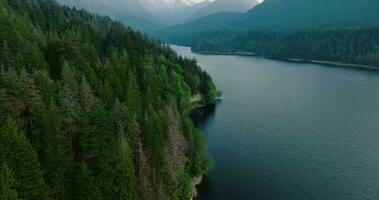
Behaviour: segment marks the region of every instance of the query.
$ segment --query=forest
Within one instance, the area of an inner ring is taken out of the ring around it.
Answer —
[[[184,45],[190,45],[194,51],[208,54],[221,53],[231,54],[241,52],[250,52],[256,55],[279,59],[291,59],[318,60],[365,65],[375,67],[379,67],[379,27],[373,27],[371,28],[364,28],[325,30],[289,31],[212,31],[189,35],[184,34],[168,39],[168,41]]]
[[[206,172],[213,163],[207,152],[203,133],[196,129],[188,116],[191,111],[198,102],[193,102],[193,96],[202,96],[201,104],[214,104],[217,92],[210,76],[199,67],[195,60],[180,57],[169,47],[106,17],[91,14],[85,11],[59,6],[54,0],[0,0],[0,200],[63,200],[67,199],[80,200],[107,200],[170,199],[179,200],[190,199],[192,194],[192,179]]]

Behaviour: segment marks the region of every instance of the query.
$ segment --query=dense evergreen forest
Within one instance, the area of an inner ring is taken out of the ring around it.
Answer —
[[[182,45],[190,46],[196,51],[204,53],[228,53],[249,52],[258,55],[281,59],[294,59],[317,60],[374,66],[379,68],[379,1],[375,0],[315,0],[265,0],[259,5],[240,15],[220,13],[202,18],[194,22],[175,26],[159,31],[154,35],[165,41]]]
[[[192,190],[192,178],[204,173],[210,167],[211,162],[207,154],[202,133],[195,129],[188,115],[194,106],[193,96],[202,96],[202,104],[215,104],[216,89],[209,75],[200,69],[195,60],[180,57],[168,47],[150,39],[106,17],[96,16],[84,11],[60,6],[52,0],[0,0],[0,200],[44,200],[53,199],[58,200],[71,199],[75,200],[168,199],[186,200],[191,198]]]
[[[327,30],[323,31],[319,30],[297,31],[226,31],[213,31],[189,35],[183,34],[166,40],[175,43],[191,46],[194,51],[205,53],[227,53],[250,52],[258,55],[281,59],[292,59],[319,60],[366,65],[375,67],[379,67],[379,27],[371,28],[349,29]]]

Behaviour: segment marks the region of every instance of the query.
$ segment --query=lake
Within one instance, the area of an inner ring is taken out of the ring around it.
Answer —
[[[197,59],[200,66],[210,74],[223,95],[214,112],[199,122],[198,126],[205,132],[210,152],[215,161],[215,166],[209,173],[201,187],[200,200],[371,200],[379,200],[379,73],[375,72],[317,65],[279,61],[256,57],[203,55],[192,53],[188,47],[172,46],[179,54]]]

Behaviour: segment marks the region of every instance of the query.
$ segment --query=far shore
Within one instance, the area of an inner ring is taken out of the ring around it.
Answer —
[[[345,63],[332,61],[312,60],[301,59],[293,58],[279,58],[267,56],[262,56],[252,52],[229,52],[225,53],[221,52],[203,51],[196,51],[192,50],[193,52],[204,55],[225,55],[246,56],[252,56],[261,57],[274,60],[286,61],[290,62],[303,63],[317,64],[327,66],[339,67],[357,69],[375,71],[379,71],[379,66],[375,67],[367,65],[349,63]]]

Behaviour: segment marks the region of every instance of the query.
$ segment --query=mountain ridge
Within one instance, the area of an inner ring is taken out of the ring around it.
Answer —
[[[358,1],[354,0],[335,0],[331,1],[327,0],[310,1],[298,0],[288,0],[284,4],[282,0],[265,0],[261,4],[250,10],[243,16],[231,23],[230,27],[249,30],[290,30],[313,29],[347,28],[379,25],[379,1],[373,0],[362,0]]]
[[[259,2],[255,0],[216,0],[199,10],[186,20],[187,23],[216,13],[221,12],[238,12],[243,13],[253,8],[259,4]]]
[[[112,17],[113,19],[118,20],[125,24],[125,25],[130,26],[140,31],[147,32],[158,30],[166,26],[160,22],[155,15],[151,13],[137,0],[125,0],[127,1],[119,0],[108,1],[104,0],[57,0],[59,4],[81,9],[85,9],[91,12]]]

